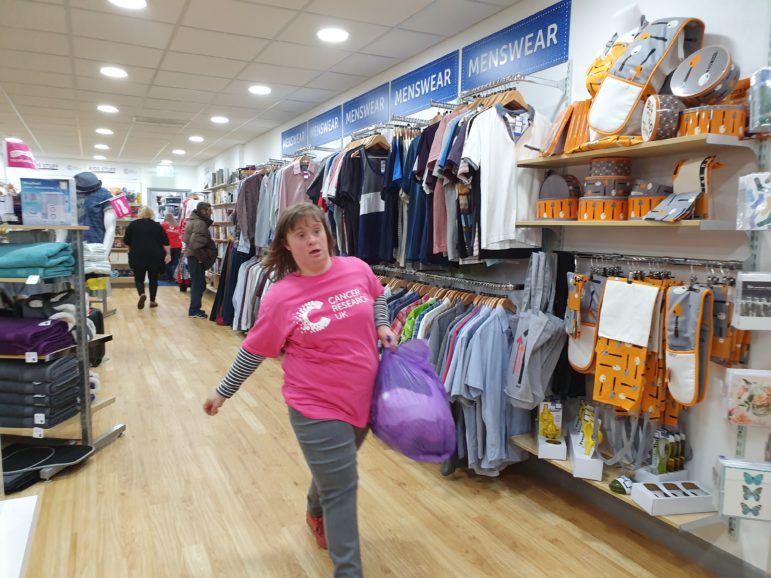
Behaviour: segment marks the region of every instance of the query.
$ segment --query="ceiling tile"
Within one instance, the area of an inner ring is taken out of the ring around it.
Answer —
[[[173,25],[128,17],[124,15],[101,13],[76,9],[72,9],[71,14],[73,35],[133,44],[139,44],[155,48],[165,48],[169,42],[173,29]]]
[[[338,91],[328,90],[304,87],[297,90],[290,95],[292,100],[302,101],[312,103],[321,103],[335,97],[340,92]]]
[[[437,22],[442,21],[441,32],[449,37],[466,29],[470,26],[500,11],[498,6],[465,0],[435,0],[435,2],[401,24],[400,28],[416,31],[430,33],[437,33]]]
[[[208,91],[220,91],[230,82],[226,79],[208,76],[181,73],[165,71],[159,71],[155,79],[154,84],[158,86],[166,86],[178,88],[183,88]]]
[[[53,98],[42,96],[26,96],[19,101],[30,106],[70,110],[75,110],[75,101],[70,99],[57,98]],[[38,94],[41,94],[38,86]]]
[[[254,96],[249,94],[238,94],[220,93],[213,99],[212,104],[219,105],[252,108],[255,110],[264,110],[274,102],[267,103],[262,99],[258,99]]]
[[[0,48],[2,48],[67,56],[70,54],[68,39],[66,35],[52,33],[32,31],[16,29],[8,27],[0,27]]]
[[[502,7],[506,7],[511,6],[522,1],[520,0],[474,0],[473,4],[483,4],[487,3],[490,4],[495,4]]]
[[[260,114],[259,118],[263,119],[267,119],[275,121],[282,123],[289,121],[296,117],[296,113],[279,110],[278,108],[274,108],[266,111]]]
[[[175,52],[168,52],[164,58],[160,69],[176,72],[181,72],[193,74],[201,74],[215,76],[225,78],[232,78],[242,70],[246,63],[242,61]]]
[[[91,103],[91,108],[96,111],[96,105],[101,104],[111,104],[118,107],[139,107],[142,103],[142,98],[124,93],[120,94],[88,90],[84,88],[80,88],[76,93],[79,102]],[[120,120],[122,115],[105,115],[103,112],[98,114],[105,118],[111,118]]]
[[[301,13],[275,39],[278,40],[316,46],[328,47],[330,45],[318,39],[316,35],[317,31],[322,28],[332,26],[344,28],[350,33],[350,38],[340,47],[353,52],[360,49],[389,30],[388,27],[373,24],[357,22],[340,18]]]
[[[73,48],[74,56],[78,58],[103,61],[118,65],[129,66],[138,66],[148,68],[157,68],[163,54],[162,50],[129,44],[78,37],[73,37]]]
[[[175,88],[164,87],[160,86],[152,86],[147,95],[148,97],[171,100],[178,100],[188,102],[207,103],[213,98],[214,93]]]
[[[3,25],[17,29],[28,29],[63,33],[67,32],[65,13],[64,7],[50,5],[20,0],[2,0],[2,19]]]
[[[277,6],[291,9],[298,10],[302,8],[307,4],[307,0],[240,0],[247,3],[262,5],[266,5]]]
[[[301,86],[308,82],[320,74],[318,71],[286,66],[276,66],[260,63],[252,63],[239,75],[239,79],[257,82],[261,82],[269,84],[274,83],[278,83]]]
[[[188,112],[166,108],[154,108],[142,107],[139,116],[172,121],[182,121],[189,122],[199,111],[192,112]],[[178,126],[175,130],[179,130]]]
[[[106,94],[110,94],[138,96],[144,96],[147,90],[147,84],[138,83],[123,81],[118,85],[105,78],[100,78],[78,77],[77,82],[78,89],[82,90],[98,92]]]
[[[62,73],[71,71],[70,58],[66,56],[58,56],[46,54],[8,50],[0,50],[0,61],[5,67],[12,68],[22,68],[28,70]]]
[[[40,87],[36,85],[6,82],[1,83],[6,92],[13,97],[26,96],[39,96],[41,93]],[[59,88],[56,91],[56,99],[75,99],[75,90]],[[2,108],[0,108],[0,115],[2,112]]]
[[[406,59],[422,52],[432,46],[444,39],[440,36],[399,29],[393,29],[377,40],[363,48],[362,52],[376,55],[402,59]]]
[[[69,74],[62,74],[18,69],[0,68],[0,78],[5,82],[27,83],[58,88],[72,88],[73,84],[73,77]],[[40,89],[37,94],[40,94]]]
[[[391,26],[395,26],[432,2],[432,0],[389,0],[385,2],[381,0],[313,0],[305,10],[307,12],[332,17],[347,18],[355,15],[355,19],[359,21]]]
[[[352,75],[329,72],[325,72],[307,84],[307,87],[334,90],[341,92],[359,85],[367,80],[367,76]]]
[[[147,108],[163,109],[168,108],[190,113],[201,111],[202,105],[198,103],[175,100],[167,100],[155,98],[148,98],[144,100],[144,106]]]
[[[325,70],[338,63],[351,54],[347,51],[326,47],[311,47],[304,45],[286,42],[273,41],[256,59],[256,61],[275,65],[291,64],[310,69]]]
[[[311,102],[294,100],[285,99],[276,104],[275,108],[287,112],[292,112],[298,114],[306,112],[315,106],[315,104]]]
[[[295,12],[283,8],[262,6],[235,0],[221,0],[214,2],[207,0],[191,0],[182,23],[185,25],[199,28],[265,38],[272,38],[275,33],[286,25],[294,17]]]
[[[133,18],[145,20],[152,20],[164,22],[175,23],[178,21],[187,0],[165,0],[153,2],[148,2],[147,6],[144,10],[136,11],[130,11],[120,8],[102,0],[70,0],[70,5],[76,8],[81,8],[119,15],[125,18]]]
[[[268,44],[269,40],[227,33],[217,32],[186,27],[180,27],[177,31],[170,47],[173,51],[210,56],[228,58],[236,56],[245,60],[251,60]]]
[[[354,75],[361,75],[370,78],[378,74],[399,63],[400,59],[364,54],[354,54],[330,69],[334,72],[344,73]]]
[[[116,64],[107,60],[93,60],[75,59],[75,68],[76,74],[80,77],[100,79],[105,82],[105,86],[109,86],[113,92],[120,92],[124,84],[131,82],[142,84],[148,84],[152,79],[156,70],[149,68],[122,66],[128,74],[127,79],[115,79],[106,77],[100,73],[101,67]]]
[[[233,80],[222,93],[237,95],[244,95],[248,97],[247,100],[250,104],[260,104],[266,102],[271,103],[278,98],[283,98],[298,88],[298,86],[274,83],[269,84],[272,91],[271,94],[264,96],[254,95],[248,92],[248,88],[254,84],[254,82],[239,80]]]

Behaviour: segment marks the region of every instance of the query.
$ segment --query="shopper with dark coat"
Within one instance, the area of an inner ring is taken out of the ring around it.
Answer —
[[[135,285],[139,295],[137,309],[143,309],[146,301],[145,288],[145,277],[149,277],[150,297],[150,308],[157,307],[156,297],[158,285],[158,278],[165,265],[171,262],[169,238],[159,223],[154,220],[154,212],[148,207],[142,207],[138,214],[138,218],[130,223],[124,234],[124,243],[129,249],[129,264],[134,273]]]
[[[216,259],[216,247],[210,233],[212,208],[208,202],[199,202],[186,223],[183,238],[185,250],[191,281],[191,297],[188,315],[193,318],[206,319],[208,315],[201,309],[202,299],[206,286],[205,271],[211,267]]]

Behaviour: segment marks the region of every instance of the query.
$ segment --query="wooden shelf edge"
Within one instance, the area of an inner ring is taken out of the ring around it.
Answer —
[[[58,283],[71,282],[74,280],[74,276],[67,276],[63,277],[47,278],[41,278],[37,283],[33,283],[30,285],[35,285],[54,284]],[[25,277],[23,278],[0,278],[0,282],[13,283],[21,283],[26,284],[29,277]]]
[[[230,187],[236,186],[240,184],[240,181],[236,181],[236,182],[217,185],[202,189],[202,193],[210,193]]]
[[[746,149],[756,154],[757,146],[753,140],[740,140],[736,137],[710,134],[679,137],[657,141],[645,142],[637,145],[608,148],[527,160],[518,163],[518,167],[529,168],[544,168],[574,165],[588,163],[593,157],[612,156],[626,156],[632,158],[646,158],[671,154],[681,154],[695,152],[708,147]]]
[[[27,225],[5,224],[0,224],[0,230],[5,231],[21,231],[44,230],[56,230],[79,231],[84,231],[88,230],[88,226],[70,226],[60,225],[56,226],[52,225]]]
[[[603,481],[598,481],[581,478],[576,478],[637,509],[644,512],[636,502],[628,495],[623,495],[613,492],[608,485],[610,481],[625,473],[618,468],[611,467],[606,465],[603,471]],[[700,523],[716,517],[717,512],[708,512],[706,513],[687,514],[664,516],[650,516],[678,530],[684,530],[688,528],[701,525]],[[533,433],[510,437],[510,443],[536,456],[538,452],[536,439]],[[569,459],[564,461],[560,460],[541,459],[572,475],[572,465]]]
[[[517,221],[514,226],[523,227],[643,227],[664,227],[675,228],[682,227],[697,228],[701,227],[702,221],[698,220],[684,220],[673,223],[660,222],[654,221],[631,220],[623,221],[581,221],[559,220],[545,219],[543,220],[533,220]]]
[[[70,351],[74,350],[77,346],[77,344],[73,344],[73,345],[66,347],[48,354],[39,356],[39,361],[50,361],[56,359]],[[89,344],[94,343],[107,342],[112,341],[113,337],[111,334],[99,334],[89,341]],[[11,360],[25,360],[26,356],[24,355],[0,355],[0,359]]]

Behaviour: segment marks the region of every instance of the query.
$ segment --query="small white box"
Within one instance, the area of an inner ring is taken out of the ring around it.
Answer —
[[[561,438],[557,440],[552,440],[540,437],[538,439],[538,458],[542,459],[563,460],[567,460],[567,445],[565,439]]]
[[[637,469],[634,477],[636,482],[644,483],[642,482],[659,483],[681,481],[687,481],[689,475],[688,470],[682,470],[661,474],[656,474],[645,468]]]
[[[743,330],[771,330],[771,273],[764,273],[755,272],[751,273],[739,273],[736,282],[735,306],[732,323],[735,328]]]
[[[574,477],[601,481],[603,477],[603,470],[604,462],[595,456],[597,451],[592,452],[592,456],[586,456],[583,449],[580,445],[581,434],[571,433],[570,437],[571,441],[571,456],[572,468]]]
[[[715,511],[712,495],[697,482],[693,481],[684,481],[684,482],[646,483],[635,483],[632,487],[631,498],[644,510],[653,516],[698,513]]]

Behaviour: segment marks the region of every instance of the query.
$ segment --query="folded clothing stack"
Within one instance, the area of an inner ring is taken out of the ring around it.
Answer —
[[[0,361],[0,427],[40,427],[46,429],[52,427],[77,414],[79,410],[80,380],[78,361],[73,355],[47,363],[29,364],[19,361]]]
[[[64,348],[74,344],[74,340],[70,332],[67,322],[55,319],[48,319],[44,320],[34,319],[0,318],[0,355],[23,355],[29,352],[35,352],[39,355],[45,355]]]
[[[84,243],[83,248],[83,253],[85,274],[110,275],[111,269],[106,250],[103,244],[99,243]]]
[[[67,243],[15,243],[11,244],[0,244],[0,277],[13,277],[18,278],[38,275],[42,278],[47,279],[59,277],[71,276],[74,272],[75,260],[71,245]]]

